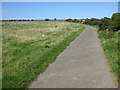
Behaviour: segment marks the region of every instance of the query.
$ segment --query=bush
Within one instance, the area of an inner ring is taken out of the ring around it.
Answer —
[[[69,19],[64,20],[68,22],[73,22],[73,20],[69,18]]]
[[[49,21],[49,19],[44,19],[44,21]]]
[[[99,26],[99,30],[106,30],[107,28],[105,24],[100,23]]]
[[[58,19],[54,18],[55,21]]]
[[[78,23],[80,21],[78,19],[74,19],[73,21],[74,23]]]
[[[99,25],[100,21],[99,19],[94,18],[88,19],[88,18],[82,23],[92,25]]]
[[[115,31],[119,31],[120,29],[120,13],[114,13],[112,16],[112,21],[109,26],[108,28],[110,32],[112,30]]]
[[[105,17],[101,19],[99,25],[99,30],[106,30],[108,27],[110,23],[111,19],[106,17]]]

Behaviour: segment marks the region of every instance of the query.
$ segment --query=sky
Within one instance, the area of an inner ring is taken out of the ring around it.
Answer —
[[[70,18],[74,19],[91,18],[96,18],[111,17],[113,13],[117,13],[118,11],[118,2],[2,2],[2,18],[3,20],[14,19],[43,19],[47,18],[52,19],[56,18],[59,19],[65,19]]]
[[[120,0],[0,0],[3,2],[119,2]]]

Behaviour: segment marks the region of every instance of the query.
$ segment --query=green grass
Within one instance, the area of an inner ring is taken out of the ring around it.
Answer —
[[[98,33],[102,46],[104,50],[104,52],[108,61],[109,64],[111,68],[111,70],[117,78],[119,75],[118,74],[119,67],[118,69],[118,32],[108,32],[107,30],[105,31],[98,31]],[[119,78],[118,79],[119,84],[120,83]]]
[[[49,22],[43,21],[23,21],[25,22],[19,21],[15,21],[17,22],[4,22],[2,23],[3,27],[3,31],[2,42],[3,43],[2,48],[2,60],[3,58],[2,67],[2,73],[3,77],[2,81],[2,87],[5,88],[26,88],[32,81],[36,79],[39,74],[45,71],[49,64],[53,62],[56,58],[70,43],[72,41],[84,30],[84,27],[83,27],[78,24],[70,23],[66,22],[62,22],[54,21],[56,22],[50,21]],[[57,28],[56,26],[57,24]]]

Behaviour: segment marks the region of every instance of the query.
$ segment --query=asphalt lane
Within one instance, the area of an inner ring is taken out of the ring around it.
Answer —
[[[101,48],[100,42],[97,35],[96,28],[95,28],[81,24],[82,25],[86,27],[86,29],[72,42],[71,43],[57,58],[47,69],[44,73],[40,74],[36,81],[35,81],[31,84],[29,88],[117,88],[117,86],[115,83],[115,82],[111,76],[111,72],[109,71],[107,66],[105,63],[105,58],[103,54],[103,52]]]

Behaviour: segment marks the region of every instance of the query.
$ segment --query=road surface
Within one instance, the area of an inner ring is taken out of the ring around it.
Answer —
[[[35,81],[31,84],[29,88],[117,88],[117,86],[111,75],[111,73],[108,69],[107,65],[105,63],[105,58],[103,52],[101,48],[100,42],[97,35],[96,29],[90,26],[88,26],[81,24],[82,25],[86,27],[86,29],[72,42],[71,43],[56,59],[47,69],[44,73],[40,74],[36,81]]]

